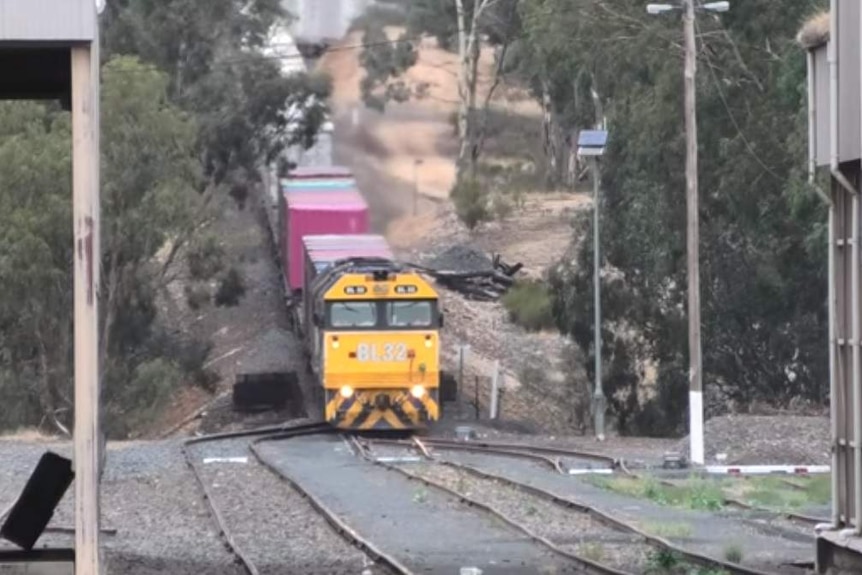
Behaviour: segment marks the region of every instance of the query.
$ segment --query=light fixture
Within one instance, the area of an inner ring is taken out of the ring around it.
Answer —
[[[425,394],[426,391],[424,387],[420,385],[417,385],[412,387],[410,391],[412,396],[418,399],[422,398]]]
[[[340,395],[345,399],[349,398],[353,395],[354,391],[350,386],[344,385],[346,386],[341,387],[340,391]]]
[[[677,8],[677,7],[670,4],[647,4],[647,12],[654,15],[673,10]]]

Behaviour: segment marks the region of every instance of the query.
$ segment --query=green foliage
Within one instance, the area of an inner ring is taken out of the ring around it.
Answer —
[[[481,182],[476,179],[468,179],[457,183],[449,193],[454,203],[456,212],[460,220],[471,230],[475,229],[479,224],[490,220],[491,216],[488,193]]]
[[[606,489],[634,497],[645,498],[660,504],[688,509],[716,511],[722,508],[724,503],[724,496],[720,486],[713,482],[696,477],[692,477],[683,484],[678,486],[670,486],[660,482],[654,477],[637,478],[623,477],[610,479],[598,476],[590,479],[593,484]]]
[[[552,312],[552,302],[548,287],[544,282],[532,280],[518,282],[504,295],[502,302],[508,313],[511,321],[531,331],[538,331],[554,327],[554,318]]]
[[[170,99],[196,115],[199,123],[196,146],[208,184],[219,184],[238,173],[249,179],[255,173],[256,163],[263,157],[273,158],[288,146],[311,146],[326,113],[326,100],[331,89],[330,79],[321,76],[302,74],[288,77],[281,71],[279,60],[268,57],[261,51],[276,26],[284,26],[290,19],[278,0],[257,0],[248,4],[231,0],[167,0],[159,2],[137,0],[108,3],[103,19],[104,54],[134,54],[164,70],[168,74]],[[304,109],[307,113],[297,116],[296,109]]]
[[[151,423],[165,405],[172,391],[182,383],[183,373],[175,364],[163,359],[152,359],[139,364],[130,372],[125,369],[109,370],[105,377],[105,386],[103,392],[106,402],[104,413],[104,428],[109,437],[126,437],[133,431]],[[135,406],[132,410],[123,406]]]
[[[241,274],[235,267],[231,267],[220,281],[218,289],[215,296],[215,303],[219,306],[232,307],[238,305],[240,299],[245,293],[246,289]]]
[[[724,550],[724,554],[725,560],[731,563],[738,564],[742,563],[743,557],[743,550],[738,544],[732,544],[727,546]]]
[[[205,280],[213,277],[223,270],[224,266],[225,251],[214,235],[209,234],[204,237],[200,238],[193,242],[188,253],[187,258],[189,273],[192,278],[198,280]]]
[[[825,208],[806,185],[805,55],[793,41],[801,20],[823,2],[766,2],[733,8],[719,19],[698,18],[701,43],[698,83],[701,302],[704,382],[709,414],[725,410],[731,401],[743,404],[759,399],[786,406],[795,397],[824,402],[828,391],[828,363],[824,342],[827,316],[824,241]],[[611,133],[602,176],[601,239],[604,265],[620,272],[602,284],[603,348],[609,364],[604,381],[609,407],[621,432],[663,435],[684,433],[688,364],[684,154],[679,21],[649,16],[639,2],[606,3],[589,0],[540,0],[520,3],[528,40],[519,48],[519,68],[539,98],[545,88],[553,101],[552,110],[562,134],[593,126],[599,102]],[[593,378],[592,239],[588,237],[553,274],[554,309],[562,327],[588,355],[587,372]],[[659,365],[655,393],[643,394],[641,360],[649,358]],[[770,37],[770,48],[764,51],[755,38]]]

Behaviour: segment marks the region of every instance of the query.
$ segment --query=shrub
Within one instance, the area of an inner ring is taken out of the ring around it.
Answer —
[[[190,309],[197,310],[206,305],[211,301],[211,295],[207,285],[195,285],[187,284],[184,289],[187,303]]]
[[[221,272],[224,267],[224,258],[225,254],[223,249],[218,243],[215,237],[211,235],[208,235],[199,241],[193,244],[190,249],[188,256],[188,267],[190,275],[194,279],[203,280],[211,278]]]
[[[532,331],[537,331],[550,328],[555,325],[552,308],[552,299],[549,289],[543,282],[535,281],[517,282],[503,298],[502,302],[508,312],[510,321]]]
[[[230,307],[238,305],[240,299],[245,293],[245,286],[242,277],[236,268],[231,267],[222,279],[219,286],[215,299],[216,305]]]
[[[454,203],[456,212],[460,220],[472,231],[479,223],[490,220],[488,196],[487,192],[483,188],[480,182],[474,179],[470,179],[457,183],[453,188],[450,195]]]

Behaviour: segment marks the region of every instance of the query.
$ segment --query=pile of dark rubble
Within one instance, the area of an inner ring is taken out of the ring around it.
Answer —
[[[441,286],[459,293],[472,300],[481,301],[495,301],[502,297],[515,282],[514,276],[522,269],[523,264],[519,263],[512,265],[505,263],[499,255],[489,257],[482,252],[468,246],[456,245],[443,252],[429,262],[427,266],[418,266],[426,273],[434,278]]]

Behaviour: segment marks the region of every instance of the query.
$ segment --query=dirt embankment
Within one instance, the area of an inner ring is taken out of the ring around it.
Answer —
[[[402,259],[422,264],[453,245],[464,245],[489,253],[500,253],[505,261],[525,263],[524,276],[539,277],[562,256],[572,237],[571,219],[574,213],[590,206],[589,197],[570,193],[535,193],[525,188],[519,204],[509,215],[483,225],[471,233],[457,220],[448,197],[455,180],[456,140],[452,118],[457,108],[457,57],[438,48],[435,41],[427,39],[420,45],[418,62],[406,75],[407,83],[428,83],[428,97],[399,104],[389,104],[384,114],[365,108],[358,86],[363,76],[358,50],[335,50],[323,57],[318,68],[330,74],[334,82],[332,104],[335,115],[335,159],[352,167],[372,210],[374,229],[387,237]],[[464,371],[464,393],[471,401],[477,392],[486,410],[495,361],[500,361],[503,390],[501,417],[529,428],[563,431],[578,428],[567,387],[571,385],[572,359],[578,356],[560,335],[553,333],[528,334],[510,323],[501,304],[471,302],[452,292],[441,292],[447,321],[443,337],[444,368],[457,372],[457,345],[469,344]],[[522,138],[530,145],[540,146],[540,142],[504,126],[532,125],[538,135],[541,119],[540,110],[520,86],[501,84],[492,101],[493,115],[504,127],[496,129],[497,139]],[[483,99],[492,82],[493,52],[484,50],[480,68],[480,95]],[[523,161],[500,152],[494,141],[490,141],[486,158],[500,164]],[[361,43],[361,34],[355,32],[343,40],[344,47]],[[398,29],[390,29],[390,37],[397,37]]]

